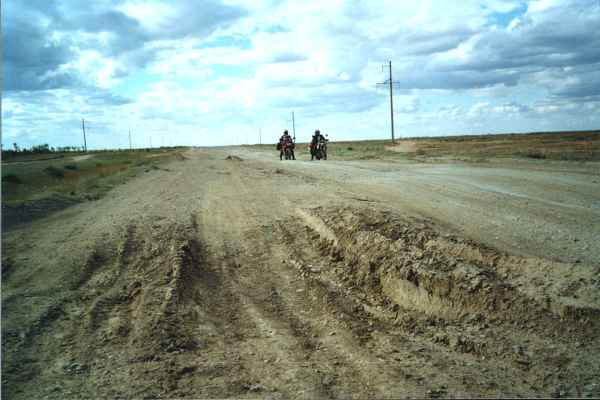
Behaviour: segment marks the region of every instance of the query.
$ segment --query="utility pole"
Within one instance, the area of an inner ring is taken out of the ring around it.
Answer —
[[[391,131],[392,143],[393,145],[395,141],[394,132],[394,128],[393,107],[393,91],[392,70],[392,64],[390,59],[389,64],[389,79],[390,101],[390,107],[391,127]]]
[[[259,145],[262,144],[262,128],[259,128]]]
[[[293,133],[293,139],[294,143],[296,141],[295,128],[295,120],[294,111],[292,111],[292,117]]]
[[[82,127],[84,143],[84,152],[87,152],[86,133],[85,130],[85,125],[84,118],[82,118]]]
[[[389,85],[390,101],[390,109],[391,129],[391,134],[392,144],[396,143],[395,142],[394,123],[393,95],[393,85],[399,83],[392,80],[392,63],[390,60],[387,66],[389,71],[389,78],[386,82],[378,83],[378,85]],[[381,66],[384,67],[386,66]]]
[[[151,149],[152,147],[152,138],[153,137],[149,136],[149,145]]]
[[[132,144],[131,135],[131,131],[129,128],[129,142],[130,152],[132,149]]]

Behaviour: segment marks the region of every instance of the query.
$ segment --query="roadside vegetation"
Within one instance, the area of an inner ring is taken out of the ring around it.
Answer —
[[[411,139],[389,149],[397,151],[402,151],[407,148],[417,156],[423,155],[433,157],[452,158],[467,161],[481,161],[493,158],[516,158],[542,160],[582,161],[600,161],[600,131],[588,131],[586,132],[563,132],[518,134],[484,135],[435,138],[423,138]]]
[[[3,151],[2,166],[2,205],[3,221],[3,228],[43,216],[53,211],[62,209],[79,202],[98,199],[115,186],[119,185],[140,174],[163,168],[162,164],[175,160],[183,160],[182,148],[161,148],[159,149],[140,149],[132,151],[101,151],[75,152],[53,151],[37,152],[29,151]]]
[[[496,158],[505,158],[539,160],[585,161],[600,161],[600,131],[589,131],[585,132],[562,132],[519,134],[450,136],[446,137],[398,138],[393,146],[390,140],[334,141],[329,144],[328,151],[331,160],[362,160],[377,159],[384,160],[443,161],[454,160],[468,162],[483,162]],[[297,143],[296,148],[296,155],[307,154],[307,143]],[[275,152],[275,145],[254,145],[249,147]]]

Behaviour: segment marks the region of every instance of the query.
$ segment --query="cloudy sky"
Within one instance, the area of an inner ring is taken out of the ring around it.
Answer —
[[[297,137],[306,140],[317,127],[334,139],[384,138],[389,136],[389,93],[375,84],[388,78],[381,66],[391,59],[396,87],[393,102],[398,137],[600,128],[600,0],[402,0],[295,1],[273,0],[180,0],[158,1],[134,0],[8,0],[2,2],[2,141],[7,148],[16,142],[23,146],[46,143],[56,146],[81,145],[81,117],[87,120],[89,148],[128,147],[127,131],[131,129],[135,146],[185,145],[215,145],[257,142],[260,128],[263,142],[274,142],[284,128],[291,128],[291,112],[295,111]]]

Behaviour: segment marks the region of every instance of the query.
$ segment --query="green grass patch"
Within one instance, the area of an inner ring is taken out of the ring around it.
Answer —
[[[2,163],[2,195],[4,210],[28,208],[36,209],[46,204],[51,204],[53,199],[68,197],[69,201],[64,203],[69,205],[78,202],[101,198],[109,190],[150,169],[158,169],[161,164],[172,161],[181,160],[181,148],[167,150],[163,149],[154,149],[150,151],[116,151],[90,152],[85,154],[77,153],[67,153],[48,159],[26,157]]]

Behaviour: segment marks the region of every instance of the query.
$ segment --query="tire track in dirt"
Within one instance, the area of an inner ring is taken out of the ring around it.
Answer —
[[[473,362],[474,356],[481,357],[481,353],[467,351],[463,358],[468,367],[448,373],[447,365],[453,365],[461,356],[451,352],[443,352],[443,346],[436,345],[436,342],[400,332],[400,343],[396,335],[387,335],[382,333],[395,327],[371,317],[364,321],[347,322],[355,319],[357,311],[348,306],[347,301],[335,302],[345,295],[327,282],[317,283],[316,299],[325,298],[324,302],[294,294],[306,289],[304,284],[291,284],[289,267],[273,261],[290,257],[289,249],[302,249],[296,258],[305,263],[309,260],[314,263],[322,257],[317,249],[312,249],[309,240],[303,241],[297,233],[290,235],[291,239],[284,247],[273,244],[273,237],[269,243],[259,243],[260,232],[251,232],[245,237],[236,232],[244,230],[253,225],[260,226],[259,221],[264,224],[264,220],[260,218],[249,224],[253,215],[263,215],[245,204],[264,204],[268,207],[290,208],[284,197],[277,198],[277,205],[263,198],[247,201],[252,197],[244,187],[243,180],[236,180],[236,171],[229,171],[233,181],[228,186],[235,188],[235,193],[217,193],[214,198],[227,199],[227,214],[205,231],[214,233],[217,238],[227,237],[226,241],[252,247],[260,246],[267,260],[248,258],[253,249],[236,252],[234,264],[238,269],[235,275],[228,278],[229,282],[241,282],[230,289],[236,293],[249,293],[248,287],[262,287],[258,294],[245,296],[239,300],[242,305],[254,302],[251,318],[261,325],[268,317],[272,322],[270,326],[280,324],[287,325],[291,335],[301,333],[307,340],[301,339],[300,348],[311,350],[307,357],[316,360],[314,348],[319,347],[319,361],[324,366],[328,361],[336,363],[330,378],[324,378],[327,388],[317,383],[311,394],[321,396],[334,393],[362,393],[366,395],[377,393],[377,387],[385,387],[387,396],[410,393],[425,394],[425,388],[447,387],[448,383],[469,376],[480,378],[464,381],[452,390],[456,393],[498,393],[498,386],[493,378],[485,378],[480,371],[481,365]],[[386,348],[385,343],[390,341],[395,344],[392,348],[396,353],[396,364],[381,352],[377,358],[368,352],[372,348]],[[245,276],[238,266],[240,262],[252,265],[254,269],[247,277],[261,277],[259,282],[241,279]],[[340,327],[340,332],[333,335],[318,325],[322,322],[327,322]],[[354,376],[353,381],[359,383],[360,388],[344,391],[344,385],[348,386],[349,376]],[[507,383],[501,385],[505,393],[511,393],[511,377]],[[210,204],[206,208],[214,218],[214,211],[220,208],[216,204]],[[335,339],[345,336],[346,345],[337,344]],[[230,232],[218,231],[220,226],[229,226]],[[482,370],[486,372],[493,362],[489,362]],[[244,221],[241,229],[234,221]],[[476,346],[476,342],[468,342],[466,346]],[[253,188],[253,193],[260,193],[260,188]],[[236,196],[245,201],[236,203]],[[414,370],[427,372],[414,374]],[[353,327],[347,332],[347,324]],[[378,397],[386,397],[381,392]],[[369,330],[377,332],[370,335]],[[313,383],[320,381],[312,378]],[[361,351],[366,346],[367,352]]]
[[[341,365],[350,366],[359,377],[358,381],[364,386],[355,392],[368,396],[380,389],[384,390],[377,395],[382,398],[411,397],[425,397],[430,389],[447,387],[447,383],[456,380],[448,372],[434,366],[427,354],[435,351],[426,347],[427,343],[401,330],[391,318],[382,318],[383,313],[365,304],[366,299],[357,297],[323,274],[329,266],[330,261],[317,250],[315,254],[305,250],[294,252],[291,262],[304,281],[315,306],[311,311],[311,320],[328,320],[327,329],[315,327],[320,333],[321,340],[342,362],[335,363],[335,369],[339,369]],[[280,226],[288,240],[296,245],[296,249],[314,248],[314,239],[302,232],[304,227],[287,222]],[[442,354],[435,354],[436,359],[444,358]],[[482,393],[482,388],[478,385],[477,389]],[[451,357],[444,357],[450,362]],[[415,359],[416,354],[421,355]]]
[[[233,343],[224,343],[236,368],[243,371],[241,389],[260,391],[267,389],[277,391],[287,396],[296,397],[299,393],[312,398],[316,392],[303,372],[304,368],[298,366],[305,361],[295,356],[299,351],[295,338],[280,321],[272,319],[265,313],[263,302],[268,301],[269,281],[268,272],[262,269],[263,263],[271,257],[269,246],[255,239],[250,245],[260,247],[262,256],[255,258],[242,246],[244,235],[251,228],[252,210],[245,210],[236,198],[238,193],[245,190],[242,182],[235,176],[229,186],[236,191],[207,193],[199,223],[204,233],[203,242],[207,243],[207,252],[212,265],[218,268],[224,287],[224,293],[228,293],[229,297],[221,296],[220,307],[224,308],[223,313],[231,323],[231,329],[239,335],[241,339]],[[293,388],[281,388],[280,382],[285,382]],[[263,276],[265,280],[258,282],[254,279]],[[235,165],[227,170],[236,169]]]
[[[129,228],[121,245],[117,265],[112,269],[118,271],[117,277],[88,300],[90,305],[87,313],[90,317],[90,322],[85,330],[77,332],[74,336],[92,335],[97,345],[85,355],[82,348],[76,349],[74,357],[81,360],[84,365],[94,365],[96,390],[112,395],[155,396],[176,393],[185,393],[185,383],[180,388],[180,380],[196,368],[192,354],[202,346],[202,336],[194,334],[201,311],[206,311],[198,302],[202,300],[196,289],[202,288],[200,282],[211,283],[210,272],[203,268],[202,251],[196,239],[193,222],[188,225],[167,225],[155,231]],[[101,352],[107,346],[121,351],[106,355]],[[134,383],[123,381],[129,377],[135,377]],[[123,388],[128,388],[127,392],[119,392]],[[102,383],[112,383],[104,388]],[[110,391],[111,385],[116,390]]]
[[[264,215],[248,204],[265,204],[269,210],[275,206],[273,202],[259,196],[260,190],[249,191],[237,170],[230,174],[232,181],[228,186],[234,188],[236,195],[220,193],[214,195],[215,199],[226,200],[227,210],[215,203],[205,204],[204,209],[208,210],[202,232],[210,232],[216,243],[238,243],[240,247],[233,261],[225,264],[233,265],[233,268],[223,267],[223,274],[229,273],[227,280],[232,287],[231,291],[239,295],[240,306],[254,322],[260,334],[271,333],[273,345],[280,348],[271,350],[269,356],[288,368],[288,374],[296,377],[296,382],[313,383],[299,392],[308,397],[328,397],[336,395],[384,395],[377,390],[383,383],[396,382],[397,393],[417,392],[416,386],[399,382],[397,373],[390,375],[389,369],[381,368],[376,373],[366,373],[365,364],[376,362],[364,352],[357,357],[356,343],[350,343],[345,347],[333,344],[328,333],[316,325],[328,322],[327,313],[319,313],[315,317],[315,307],[324,307],[319,303],[301,293],[307,290],[304,281],[290,274],[295,274],[290,265],[283,264],[280,260],[290,258],[289,244],[279,245],[272,238],[268,241],[265,234],[256,228],[264,225]],[[278,207],[286,207],[289,203],[282,197],[277,199]],[[226,249],[213,248],[211,252],[217,254],[229,254]],[[253,248],[261,248],[260,257],[252,256]],[[279,371],[262,375],[263,381],[266,376],[278,377]],[[251,265],[253,270],[246,272],[241,264]],[[304,245],[304,243],[293,243],[291,247]],[[273,379],[273,384],[277,384],[282,379]],[[241,228],[235,221],[244,221]],[[255,196],[254,202],[247,200]],[[247,360],[252,364],[257,360]],[[236,200],[237,195],[243,202]]]

